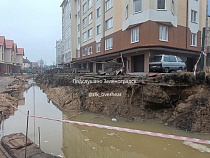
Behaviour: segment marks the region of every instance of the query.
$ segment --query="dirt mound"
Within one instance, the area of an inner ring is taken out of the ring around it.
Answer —
[[[200,92],[198,94],[192,95],[183,103],[180,103],[176,108],[174,112],[174,115],[171,121],[169,122],[171,123],[175,126],[181,129],[184,129],[188,131],[199,132],[205,133],[209,133],[210,131],[210,102],[209,98],[210,98],[209,90],[205,88],[201,88]]]
[[[140,76],[136,77],[128,76],[113,77],[109,76],[93,76],[87,75],[85,76],[73,74],[48,74],[40,74],[36,80],[44,90],[50,99],[58,106],[66,111],[73,110],[83,110],[102,114],[109,117],[121,117],[129,120],[140,119],[155,119],[162,123],[173,125],[181,129],[189,131],[210,133],[210,126],[209,122],[210,118],[209,99],[209,86],[208,75],[206,78],[204,73],[199,73],[195,76],[191,73],[180,73],[152,76]],[[107,83],[82,84],[74,83],[74,79],[81,80],[131,80],[135,80],[135,83],[129,84]],[[103,96],[106,94],[120,94],[120,96]]]

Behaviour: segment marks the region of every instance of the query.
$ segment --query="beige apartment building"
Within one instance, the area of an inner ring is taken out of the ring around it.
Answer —
[[[121,54],[125,64],[125,72],[149,72],[149,58],[157,54],[171,54],[179,56],[186,62],[187,68],[191,72],[193,69],[194,65],[201,50],[201,42],[202,30],[205,26],[206,12],[206,0],[71,0],[64,0],[61,6],[64,11],[64,4],[69,4],[70,9],[69,10],[71,47],[71,55],[72,59],[70,62],[73,67],[88,69],[93,72],[104,69],[104,63],[115,59],[121,63]]]

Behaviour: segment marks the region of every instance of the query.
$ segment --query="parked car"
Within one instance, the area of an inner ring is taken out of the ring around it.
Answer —
[[[174,55],[170,55],[160,54],[161,55],[156,55],[151,58],[150,61],[149,66],[149,70],[154,72],[155,71],[159,72],[163,72],[167,73],[171,71],[184,70],[186,68],[186,64],[184,63],[180,57]]]

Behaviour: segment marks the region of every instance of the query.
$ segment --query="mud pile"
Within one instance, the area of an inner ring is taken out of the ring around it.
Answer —
[[[70,74],[58,74],[48,72],[47,74],[41,74],[35,79],[37,81],[51,100],[58,106],[66,111],[73,110],[83,110],[102,114],[109,117],[121,117],[129,120],[140,119],[155,119],[162,123],[172,125],[184,130],[209,133],[210,131],[210,122],[209,115],[210,117],[209,88],[208,75],[206,78],[204,73],[200,73],[195,76],[191,73],[180,73],[163,75],[135,76],[102,76]],[[103,81],[99,83],[75,82],[75,80],[80,81],[88,80],[89,81]],[[131,83],[118,83],[122,80],[136,81]],[[113,83],[107,82],[112,80],[117,81]]]
[[[10,94],[4,93],[6,94],[0,94],[0,122],[5,119],[9,118],[9,116],[14,115],[15,110],[11,105],[17,106],[18,101],[14,96],[13,98]]]
[[[1,93],[0,94],[0,122],[5,119],[9,118],[9,116],[14,115],[15,109],[15,108],[11,106],[18,106],[18,98],[19,94],[23,92],[24,91],[28,88],[27,81],[26,81],[24,76],[20,76],[22,77],[14,77],[13,81],[8,85],[4,85],[5,87],[7,86],[6,90]]]

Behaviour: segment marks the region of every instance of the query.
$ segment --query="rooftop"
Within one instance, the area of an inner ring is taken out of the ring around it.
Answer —
[[[17,48],[17,53],[15,54],[22,55],[24,56],[24,48]]]
[[[3,45],[5,40],[5,37],[4,36],[0,36],[0,45]]]
[[[12,40],[6,40],[6,48],[12,49],[14,45],[14,41]]]
[[[26,58],[25,60],[23,57],[23,63],[30,63],[30,61]]]

